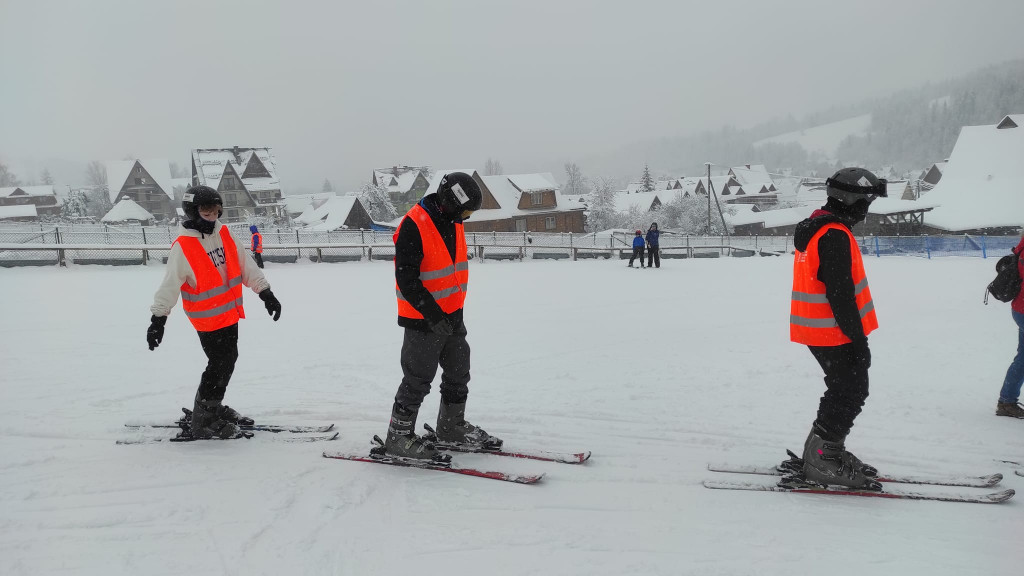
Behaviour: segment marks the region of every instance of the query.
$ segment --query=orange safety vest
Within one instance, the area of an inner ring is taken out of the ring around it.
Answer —
[[[184,312],[198,332],[207,332],[216,330],[236,324],[240,318],[244,318],[241,273],[237,248],[227,227],[223,225],[220,234],[223,243],[227,269],[227,282],[225,283],[213,262],[196,237],[180,236],[175,240],[180,246],[196,278],[196,287],[191,287],[186,281],[180,287]]]
[[[402,222],[411,217],[416,224],[422,241],[424,257],[420,265],[420,280],[446,314],[450,314],[463,307],[468,287],[468,267],[467,248],[463,224],[456,222],[456,257],[453,261],[445,243],[426,210],[417,204],[406,215]],[[403,296],[395,280],[399,316],[412,319],[424,318]],[[393,240],[397,243],[401,223],[393,236]]]
[[[818,251],[819,240],[828,231],[834,229],[843,231],[849,237],[852,267],[851,274],[855,288],[855,296],[865,336],[877,328],[878,324],[860,250],[851,232],[843,225],[832,223],[824,226],[812,237],[805,251],[797,251],[795,255],[790,325],[791,341],[812,346],[838,346],[852,342],[838,326],[831,307],[826,297],[826,286],[816,278],[820,263]]]
[[[253,234],[252,235],[252,241],[253,251],[256,253],[262,253],[263,249],[262,235],[258,232]]]

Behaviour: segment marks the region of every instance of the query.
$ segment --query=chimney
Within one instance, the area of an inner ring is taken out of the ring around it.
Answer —
[[[239,147],[234,145],[233,149],[233,153],[236,160],[236,163],[241,163]]]
[[[399,171],[398,166],[393,166],[392,171],[393,176],[397,176],[396,177],[399,175]]]

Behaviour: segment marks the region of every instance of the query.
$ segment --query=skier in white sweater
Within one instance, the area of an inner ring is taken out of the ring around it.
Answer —
[[[151,310],[152,316],[146,339],[151,351],[161,344],[168,315],[181,295],[183,309],[197,331],[208,362],[195,397],[190,432],[194,439],[222,438],[227,439],[241,436],[240,425],[252,425],[252,419],[243,416],[222,402],[238,356],[238,320],[245,317],[242,301],[242,285],[256,292],[275,321],[280,317],[281,307],[262,271],[245,248],[218,219],[222,213],[222,199],[216,191],[206,186],[193,186],[186,191],[182,205],[186,220],[179,226],[178,236],[171,247],[164,279],[155,295]]]

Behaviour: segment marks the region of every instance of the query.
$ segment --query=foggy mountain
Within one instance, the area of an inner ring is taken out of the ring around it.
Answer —
[[[952,80],[930,84],[850,106],[828,108],[798,119],[791,116],[771,120],[746,129],[729,127],[693,135],[652,139],[626,145],[605,154],[576,159],[586,175],[610,177],[625,180],[638,178],[647,162],[653,174],[661,176],[699,175],[705,170],[704,161],[729,166],[750,163],[765,164],[771,170],[792,169],[796,174],[831,173],[838,165],[863,165],[871,169],[891,164],[897,172],[923,169],[948,157],[963,125],[995,124],[1006,114],[1024,112],[1024,59],[985,68]],[[830,155],[808,149],[793,140],[815,128],[843,127],[863,117],[867,129],[837,138],[837,145]],[[564,177],[562,165],[551,164],[547,169],[560,178]],[[791,133],[795,138],[772,138]]]

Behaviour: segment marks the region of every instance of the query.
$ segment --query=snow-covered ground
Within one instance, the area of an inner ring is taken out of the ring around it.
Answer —
[[[701,484],[707,462],[771,463],[803,442],[823,387],[820,370],[807,350],[787,341],[790,258],[665,261],[661,270],[629,270],[623,261],[474,263],[466,316],[473,356],[469,418],[514,446],[594,451],[590,463],[574,466],[473,455],[460,459],[485,468],[548,473],[539,485],[525,486],[439,473],[320,458],[324,448],[366,451],[371,435],[384,433],[400,372],[391,263],[268,265],[266,272],[284,307],[281,322],[273,323],[250,292],[241,332],[241,355],[226,401],[261,420],[285,423],[336,422],[342,438],[330,444],[288,444],[266,440],[120,446],[126,420],[173,418],[191,401],[204,361],[197,337],[177,307],[161,347],[150,353],[144,341],[150,301],[163,267],[0,269],[0,574],[204,575],[575,574],[853,574],[1020,575],[1024,521],[1020,503],[981,505],[707,490]],[[1004,472],[1006,487],[1024,489],[1024,480],[992,459],[1024,459],[1024,422],[993,416],[998,389],[1017,341],[1007,305],[980,303],[995,260],[875,258],[866,260],[881,327],[873,336],[872,395],[850,438],[851,449],[889,473]],[[438,400],[436,389],[426,402],[422,421],[433,422]]]
[[[809,153],[817,153],[831,161],[835,161],[837,151],[842,141],[851,136],[862,136],[869,130],[872,118],[871,113],[813,127],[803,130],[795,131],[760,140],[754,143],[754,147],[769,143],[780,144],[797,143]]]

